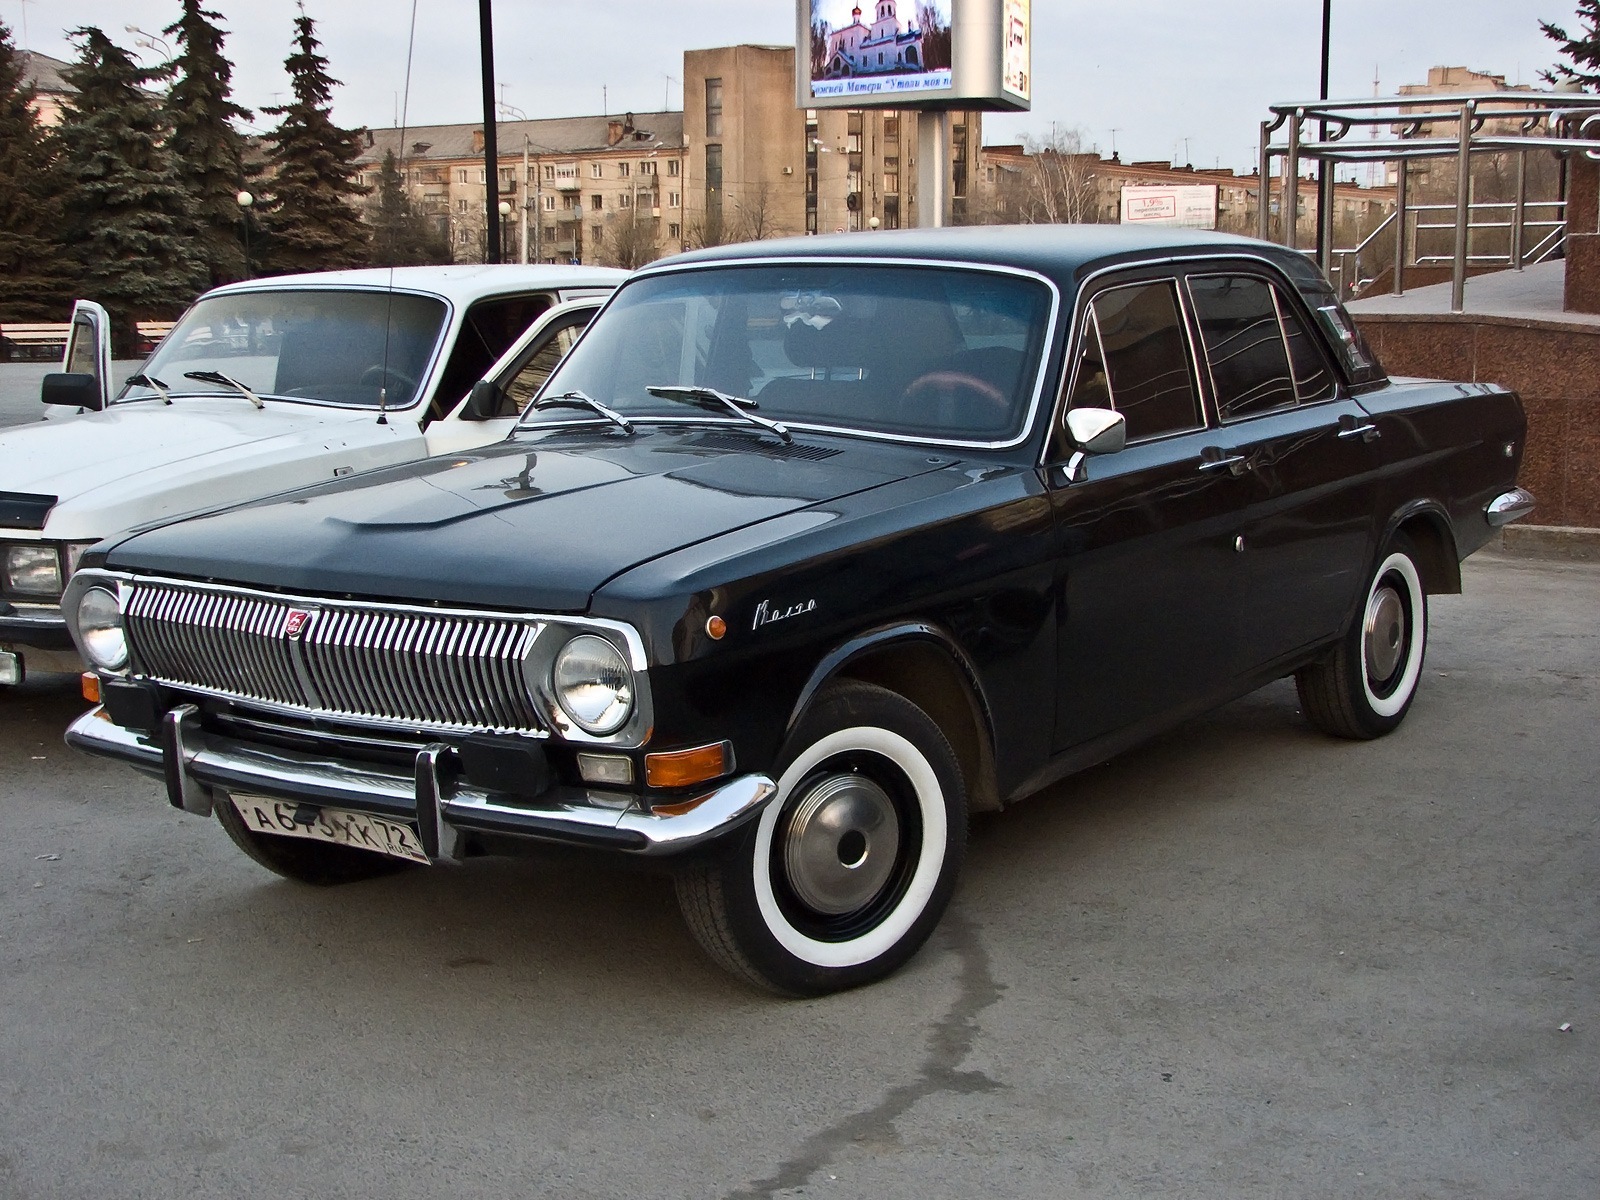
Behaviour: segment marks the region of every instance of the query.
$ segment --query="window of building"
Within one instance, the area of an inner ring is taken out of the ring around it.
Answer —
[[[674,208],[681,207],[681,194],[678,192],[668,192],[668,206]]]
[[[603,235],[603,226],[595,224],[590,227],[591,244],[598,245],[602,239]]]
[[[604,177],[603,164],[599,162],[591,163],[591,177],[595,179],[600,179]]]
[[[652,160],[645,160],[639,163],[639,174],[653,176],[657,174],[657,163]]]
[[[883,191],[887,194],[898,194],[900,190],[899,181],[899,156],[886,156],[883,161]]]
[[[1250,276],[1210,276],[1191,278],[1189,282],[1219,415],[1225,421],[1293,406],[1297,399],[1283,330],[1280,325],[1271,284]]]
[[[486,183],[486,168],[480,168],[477,173],[477,179],[478,183],[482,184]]]
[[[545,211],[554,211],[556,206],[556,197],[553,195],[545,195],[543,198],[543,206]]]
[[[680,162],[676,159],[672,159],[667,162],[668,169],[667,173],[669,177],[677,177],[680,173]]]
[[[706,148],[706,211],[708,218],[720,219],[722,212],[723,166],[723,147],[719,144],[708,144]]]
[[[543,235],[546,240],[555,241],[557,234],[557,226],[548,224],[543,226]]]
[[[468,181],[468,171],[465,169],[458,169],[456,173],[457,177],[457,183],[462,184],[466,184]]]
[[[705,85],[706,107],[706,136],[717,137],[722,135],[723,99],[723,82],[721,78],[707,79]]]
[[[546,165],[543,167],[544,179],[552,182],[556,176],[556,168],[552,165]]]
[[[631,171],[631,164],[628,162],[622,162],[617,165],[617,173],[620,178],[626,178],[630,177]]]
[[[617,198],[617,206],[620,208],[628,208],[632,207],[632,195],[629,193],[622,193]]]
[[[464,198],[459,198],[456,203],[457,211],[463,213],[468,212],[468,200]]]
[[[885,117],[883,123],[883,136],[886,143],[898,143],[900,136],[900,119],[897,115]]]
[[[590,203],[591,209],[597,211],[602,209],[604,204],[604,198],[600,193],[591,194]]]
[[[1076,361],[1071,407],[1113,408],[1124,415],[1130,442],[1196,429],[1204,424],[1191,372],[1174,282],[1165,280],[1109,288],[1091,300]]]
[[[457,243],[460,245],[468,245],[471,241],[471,231],[467,229],[460,229],[457,234]]]
[[[673,239],[677,239],[681,237],[681,226],[676,223],[669,223],[668,228],[669,234],[669,238]]]

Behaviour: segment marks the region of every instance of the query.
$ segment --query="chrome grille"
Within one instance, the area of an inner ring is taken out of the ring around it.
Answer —
[[[278,595],[220,586],[137,580],[128,589],[123,615],[134,673],[160,682],[270,706],[382,724],[448,730],[539,731],[542,727],[523,681],[522,664],[543,624],[532,618],[461,611],[438,611]]]

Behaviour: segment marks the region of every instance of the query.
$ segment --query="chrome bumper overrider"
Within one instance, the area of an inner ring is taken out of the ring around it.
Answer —
[[[434,861],[455,857],[459,832],[476,831],[619,850],[644,855],[664,855],[688,849],[730,830],[755,814],[776,792],[775,782],[763,775],[743,775],[718,785],[687,811],[671,816],[654,816],[635,801],[617,800],[576,788],[557,788],[526,804],[506,804],[503,798],[454,778],[449,764],[454,752],[441,742],[421,750],[410,773],[236,741],[201,732],[194,707],[186,705],[168,712],[159,737],[146,737],[114,723],[98,706],[72,723],[65,736],[69,745],[87,752],[119,760],[165,780],[169,799],[175,807],[208,816],[217,791],[259,794],[315,805],[343,808],[417,822],[423,848]]]
[[[1485,507],[1485,516],[1490,527],[1499,528],[1528,514],[1535,506],[1535,497],[1525,489],[1518,487],[1498,496]]]

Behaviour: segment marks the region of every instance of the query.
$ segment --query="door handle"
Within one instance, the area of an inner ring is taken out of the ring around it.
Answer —
[[[1235,476],[1241,475],[1246,468],[1247,459],[1245,455],[1231,455],[1212,458],[1203,458],[1199,465],[1199,471],[1209,471],[1226,468]]]
[[[1359,425],[1353,425],[1340,429],[1337,435],[1339,439],[1348,439],[1359,437],[1365,442],[1371,442],[1382,435],[1376,425],[1368,423]]]

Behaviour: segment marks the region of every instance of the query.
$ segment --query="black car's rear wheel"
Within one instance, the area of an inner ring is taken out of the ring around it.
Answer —
[[[1296,681],[1302,707],[1311,722],[1326,733],[1353,739],[1371,739],[1388,733],[1400,724],[1414,699],[1425,653],[1427,636],[1427,602],[1413,545],[1402,535],[1395,535],[1372,575],[1362,610],[1350,631],[1327,657],[1297,672]]]
[[[317,886],[328,886],[353,882],[395,873],[413,865],[401,859],[361,849],[300,838],[261,833],[250,829],[226,796],[218,794],[213,813],[232,841],[248,856],[260,865],[285,878]]]
[[[955,755],[938,727],[921,709],[896,693],[871,685],[847,681],[827,689],[800,723],[780,768],[779,795],[740,835],[725,858],[683,870],[677,878],[679,901],[690,929],[710,956],[727,969],[765,988],[785,994],[816,995],[872,982],[894,971],[914,954],[935,927],[953,890],[966,842],[966,793]]]

